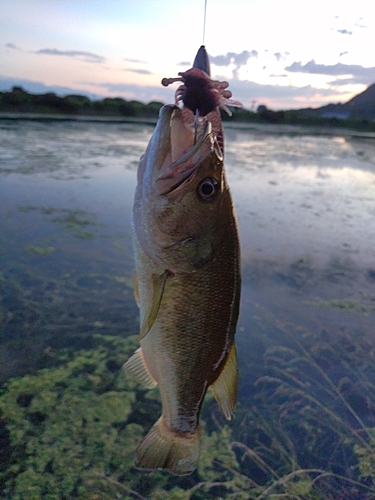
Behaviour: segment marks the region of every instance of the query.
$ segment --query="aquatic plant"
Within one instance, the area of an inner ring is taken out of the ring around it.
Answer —
[[[38,374],[10,380],[4,389],[0,401],[2,418],[7,430],[7,444],[2,449],[8,451],[9,465],[0,477],[5,485],[4,493],[10,498],[29,498],[33,495],[38,498],[70,498],[72,494],[82,492],[91,482],[94,470],[103,474],[121,465],[124,471],[130,470],[132,459],[131,453],[142,430],[137,424],[130,424],[118,431],[129,415],[136,396],[120,373],[121,362],[134,347],[135,343],[133,339],[108,338],[101,336],[96,338],[96,349],[81,351],[74,355],[67,351],[58,356],[65,362],[59,367],[41,370]],[[56,356],[55,352],[50,352],[49,356]]]
[[[81,239],[89,239],[98,235],[98,227],[103,226],[103,224],[96,221],[97,217],[95,213],[91,213],[80,209],[59,209],[51,207],[25,206],[19,206],[18,208],[22,213],[37,212],[47,217],[49,222],[56,223],[61,229],[72,233],[74,237]],[[32,253],[31,248],[38,248],[30,246],[28,249],[29,253]],[[38,253],[37,249],[34,253]],[[54,247],[47,247],[52,248],[52,252]]]
[[[0,481],[3,485],[3,498],[19,499],[36,498],[118,498],[144,498],[152,492],[152,498],[164,498],[165,490],[170,491],[171,498],[221,498],[215,492],[222,492],[224,496],[235,491],[242,499],[250,481],[234,470],[237,466],[235,455],[229,446],[230,434],[229,429],[222,429],[205,438],[201,459],[199,473],[187,478],[175,478],[166,473],[145,474],[132,468],[134,451],[147,427],[152,424],[153,414],[161,411],[157,391],[135,391],[133,383],[126,380],[120,369],[122,364],[133,351],[136,345],[136,337],[124,338],[94,335],[94,348],[73,353],[70,349],[60,353],[49,351],[48,355],[58,357],[63,364],[52,368],[40,370],[37,374],[9,380],[2,390],[0,405],[2,428],[2,451],[7,459],[0,471]]]
[[[298,488],[303,498],[337,498],[371,498],[375,493],[374,475],[370,472],[375,462],[374,430],[375,422],[375,350],[370,332],[357,333],[355,338],[346,332],[326,329],[313,333],[298,325],[278,323],[279,330],[285,335],[284,345],[271,346],[264,352],[265,374],[256,381],[258,391],[256,395],[257,405],[245,417],[247,424],[246,433],[239,431],[239,436],[251,445],[237,444],[243,452],[240,462],[246,474],[254,473],[254,464],[263,472],[263,482],[274,480],[259,498],[265,498],[265,491],[288,495],[294,488],[296,496]],[[248,428],[250,418],[253,429]]]
[[[54,358],[55,366],[24,377],[12,379],[3,387],[0,397],[2,452],[3,461],[0,467],[0,481],[4,486],[2,492],[4,499],[47,498],[101,498],[204,499],[233,498],[241,500],[281,498],[306,500],[345,499],[371,499],[375,493],[375,445],[373,364],[362,354],[374,350],[365,335],[355,344],[343,334],[340,338],[340,351],[327,331],[322,338],[289,324],[281,324],[280,328],[288,341],[282,346],[268,348],[264,358],[267,374],[258,378],[256,397],[257,405],[251,408],[241,407],[231,428],[213,412],[214,401],[209,399],[203,410],[204,437],[198,471],[190,476],[178,478],[164,472],[145,473],[133,469],[133,453],[160,410],[158,391],[142,391],[124,377],[120,367],[136,347],[136,337],[121,338],[94,334],[92,348],[75,352],[68,348],[59,352],[50,349],[45,355]],[[344,370],[351,373],[352,379],[342,375]]]
[[[51,246],[47,247],[39,247],[31,245],[27,247],[26,246],[26,250],[29,254],[34,255],[42,256],[47,255],[53,252],[54,251],[54,247]]]

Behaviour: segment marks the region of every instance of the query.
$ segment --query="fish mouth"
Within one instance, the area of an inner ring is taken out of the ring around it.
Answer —
[[[196,138],[190,127],[184,123],[183,114],[180,109],[176,108],[171,116],[170,125],[170,142],[171,150],[164,163],[161,167],[159,175],[156,180],[156,189],[160,195],[165,195],[170,193],[175,190],[190,178],[191,178],[205,159],[215,150],[218,157],[222,159],[221,151],[218,145],[215,147],[216,142],[212,132],[212,126],[210,121],[203,120],[200,125],[200,129]],[[194,138],[196,141],[194,145]]]

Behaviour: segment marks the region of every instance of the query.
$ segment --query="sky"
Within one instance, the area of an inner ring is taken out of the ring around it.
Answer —
[[[174,77],[191,66],[198,49],[203,42],[211,58],[211,78],[228,81],[234,99],[242,102],[246,109],[256,109],[261,103],[272,109],[318,107],[329,103],[345,102],[375,82],[375,63],[373,46],[375,38],[374,0],[207,0],[205,34],[203,39],[205,0],[0,0],[0,91],[7,91],[17,84],[29,92],[40,93],[52,91],[60,95],[76,93],[96,98],[121,97],[128,100],[172,102],[177,85],[165,88],[159,83],[163,77]]]

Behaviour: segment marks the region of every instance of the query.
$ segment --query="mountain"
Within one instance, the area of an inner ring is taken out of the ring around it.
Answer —
[[[327,118],[332,118],[351,119],[375,121],[375,83],[371,85],[364,91],[343,104],[331,104],[318,108],[308,108],[297,110],[310,115],[326,117]]]
[[[360,116],[365,119],[375,119],[375,84],[372,84],[363,92],[359,94],[347,102],[346,105],[352,112],[352,117]]]

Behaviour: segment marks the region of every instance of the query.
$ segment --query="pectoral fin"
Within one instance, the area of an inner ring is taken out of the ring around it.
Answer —
[[[221,373],[215,382],[210,387],[215,398],[220,408],[227,420],[232,420],[237,398],[238,374],[236,352],[235,344],[233,344],[225,365]]]
[[[139,300],[139,281],[137,273],[134,277],[134,295],[138,308],[140,303]]]
[[[151,389],[155,387],[157,383],[150,373],[145,362],[141,348],[138,348],[135,352],[123,366],[125,373],[132,379],[147,389]]]
[[[152,274],[152,300],[148,310],[143,320],[141,325],[139,337],[139,342],[147,335],[156,319],[160,306],[164,290],[165,285],[167,278],[172,274],[166,270],[161,276]]]

